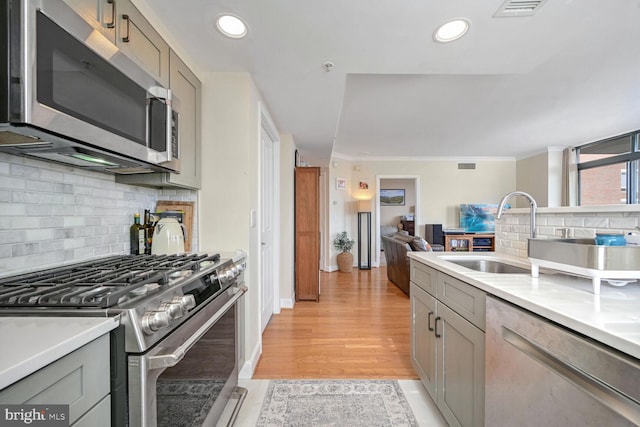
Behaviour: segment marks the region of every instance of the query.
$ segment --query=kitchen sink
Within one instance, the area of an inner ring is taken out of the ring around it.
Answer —
[[[457,259],[452,257],[450,258],[442,258],[447,261],[466,268],[481,272],[504,274],[529,274],[530,270],[499,261],[486,259]]]

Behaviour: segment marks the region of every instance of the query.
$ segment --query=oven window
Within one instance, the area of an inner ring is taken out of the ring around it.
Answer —
[[[213,407],[224,386],[231,376],[236,366],[236,340],[235,321],[236,311],[235,307],[227,312],[186,354],[183,360],[173,367],[166,369],[158,378],[156,387],[157,397],[157,426],[173,427],[180,425],[201,425]]]
[[[61,28],[39,11],[37,17],[37,102],[146,146],[146,91],[124,75],[117,69]]]

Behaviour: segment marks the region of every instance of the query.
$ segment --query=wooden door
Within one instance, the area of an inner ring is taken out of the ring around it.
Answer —
[[[320,240],[319,217],[319,185],[320,169],[316,167],[305,167],[295,169],[295,287],[296,301],[307,300],[319,301]]]

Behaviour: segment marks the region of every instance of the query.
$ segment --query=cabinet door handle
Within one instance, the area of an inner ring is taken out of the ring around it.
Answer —
[[[111,6],[111,21],[106,23],[105,24],[107,28],[114,28],[115,26],[115,17],[116,19],[115,10],[115,0],[107,0],[107,4],[110,4]]]
[[[127,14],[123,14],[122,17],[122,19],[126,21],[127,25],[126,26],[126,32],[127,30],[126,36],[123,36],[122,38],[122,42],[127,43],[129,42],[130,30],[130,19],[128,15]]]
[[[438,321],[441,320],[441,317],[439,316],[435,318],[435,323],[434,327],[435,331],[435,337],[437,338],[441,338],[442,336],[442,335],[438,333]]]
[[[431,325],[431,319],[434,313],[435,312],[429,312],[428,315],[428,330],[430,331],[434,331],[434,329]]]

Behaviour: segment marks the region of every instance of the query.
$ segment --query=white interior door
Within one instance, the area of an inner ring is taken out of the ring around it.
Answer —
[[[261,169],[262,173],[261,180],[262,184],[261,189],[261,219],[260,223],[261,231],[261,331],[264,331],[274,311],[274,279],[275,273],[274,264],[275,260],[274,253],[275,215],[274,216],[275,196],[275,158],[274,141],[270,134],[263,125],[261,128]]]

